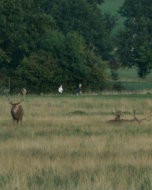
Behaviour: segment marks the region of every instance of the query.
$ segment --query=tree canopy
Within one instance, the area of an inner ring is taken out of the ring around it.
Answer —
[[[150,0],[135,0],[134,2],[130,0],[125,0],[124,4],[123,5],[120,10],[120,14],[125,17],[125,26],[124,31],[121,31],[118,36],[118,47],[119,45],[118,53],[120,57],[120,59],[123,65],[130,67],[135,66],[137,67],[139,76],[143,78],[144,77],[151,71],[152,67],[152,16],[151,11],[152,13],[152,1]]]
[[[109,24],[108,19],[101,12],[97,5],[103,1],[101,0],[96,0],[92,1],[86,0],[62,0],[58,1],[52,0],[2,0],[0,6],[0,67],[1,71],[0,75],[1,85],[6,86],[6,82],[9,76],[12,78],[12,88],[16,89],[23,86],[27,88],[32,92],[47,92],[56,89],[61,83],[70,90],[74,90],[75,86],[80,82],[85,85],[89,85],[90,89],[103,89],[106,77],[106,65],[105,61],[108,57],[108,52],[111,48],[111,44],[109,40],[109,36],[112,28]]]
[[[11,86],[13,91],[22,87],[28,88],[31,92],[48,92],[56,90],[61,83],[69,91],[75,91],[79,82],[90,89],[99,90],[105,88],[107,79],[106,70],[108,66],[107,62],[111,57],[111,53],[113,49],[114,43],[111,37],[112,30],[116,21],[114,17],[108,14],[103,14],[102,7],[103,0],[62,0],[58,1],[54,0],[1,0],[0,7],[0,87],[6,87],[9,76],[11,79]],[[151,11],[152,9],[152,1],[135,0],[133,3],[131,0],[126,0],[120,10],[120,14],[125,17],[125,29],[119,33],[117,38],[118,56],[123,65],[129,67],[136,66],[140,77],[144,77],[152,70],[152,21]]]

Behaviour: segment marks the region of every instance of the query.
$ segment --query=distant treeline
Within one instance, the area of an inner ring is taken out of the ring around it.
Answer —
[[[0,7],[0,87],[7,87],[9,76],[11,79],[11,86],[12,92],[23,87],[28,89],[32,92],[49,92],[55,90],[61,84],[70,91],[75,89],[80,82],[90,90],[101,90],[107,87],[107,77],[106,70],[109,66],[109,60],[114,60],[111,64],[118,62],[127,66],[137,66],[140,76],[143,77],[151,70],[152,59],[152,54],[150,50],[152,41],[150,34],[152,29],[151,24],[151,14],[152,4],[150,0],[143,1],[139,0],[131,6],[131,1],[126,0],[124,4],[120,10],[120,14],[126,18],[125,29],[117,34],[119,35],[111,38],[111,33],[113,28],[117,22],[117,18],[108,14],[102,13],[102,0],[16,0],[1,0]],[[141,10],[138,13],[139,6]],[[147,6],[145,11],[144,6]]]

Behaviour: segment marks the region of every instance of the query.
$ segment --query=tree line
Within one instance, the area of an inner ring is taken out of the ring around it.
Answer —
[[[138,0],[133,4],[130,0],[126,0],[120,10],[120,14],[125,17],[125,26],[123,30],[119,32],[114,36],[111,35],[113,29],[117,23],[117,18],[108,14],[103,14],[102,7],[103,0],[16,0],[1,0],[0,7],[0,87],[7,87],[8,77],[11,77],[11,86],[13,90],[24,87],[28,89],[32,92],[47,92],[54,91],[61,84],[70,91],[74,91],[77,85],[81,83],[91,90],[102,90],[106,88],[108,84],[106,81],[108,76],[106,71],[109,67],[109,60],[114,59],[122,65],[129,67],[136,66],[140,77],[145,77],[151,71],[152,65],[152,51],[151,53],[152,41],[151,33],[152,27],[151,16],[152,4],[150,0],[143,1]],[[114,53],[110,53],[115,49],[118,49]]]

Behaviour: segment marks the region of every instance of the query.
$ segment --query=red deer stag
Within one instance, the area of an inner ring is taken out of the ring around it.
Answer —
[[[142,121],[149,120],[152,116],[152,110],[149,115],[141,119],[137,118],[136,114],[136,110],[134,108],[133,110],[133,118],[131,119],[122,119],[121,116],[122,116],[124,112],[122,111],[113,111],[113,112],[115,116],[115,118],[107,121],[109,123],[117,123],[132,122],[137,122],[139,125]]]
[[[14,122],[15,120],[17,123],[17,124],[22,121],[23,115],[24,115],[24,111],[22,106],[21,103],[25,100],[23,99],[18,102],[15,102],[15,103],[9,100],[11,99],[8,97],[8,100],[12,107],[11,108],[11,114]],[[23,96],[26,94],[22,92],[24,91],[23,90],[21,91]]]
[[[18,123],[20,121],[22,121],[23,115],[24,113],[22,105],[20,104],[21,102],[14,103],[10,102],[11,106],[12,104],[11,113],[13,120],[17,122]]]

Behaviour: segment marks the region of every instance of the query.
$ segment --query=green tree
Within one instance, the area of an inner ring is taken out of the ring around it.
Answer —
[[[98,54],[102,55],[103,58],[108,59],[109,53],[112,47],[111,46],[110,39],[109,37],[111,32],[114,25],[114,18],[102,14],[102,12],[97,3],[101,3],[103,1],[95,1],[75,0],[62,0],[58,1],[55,1],[52,6],[51,10],[51,14],[53,17],[57,25],[57,28],[63,32],[65,34],[69,33],[67,32],[75,31],[82,35],[86,42],[87,42],[88,46],[94,46],[95,50]]]
[[[151,71],[152,67],[152,19],[151,15],[152,9],[152,1],[150,0],[136,0],[133,2],[130,0],[125,0],[124,4],[123,5],[120,10],[121,15],[125,17],[125,27],[124,31],[120,32],[118,36],[118,42],[119,46],[118,53],[120,55],[120,59],[123,65],[127,66],[128,67],[136,66],[137,67],[139,76],[143,78],[144,77]]]
[[[91,90],[98,90],[100,91],[106,88],[107,84],[106,82],[107,76],[107,71],[106,73],[107,66],[107,62],[103,60],[100,56],[96,55],[93,49],[89,48],[86,53],[86,63],[88,67],[87,70],[87,80],[85,82],[86,86]]]
[[[21,81],[17,83],[19,87],[25,86],[33,92],[45,92],[52,91],[56,90],[59,85],[62,83],[66,90],[70,91],[74,91],[79,83],[81,83],[85,86],[89,86],[89,89],[100,90],[105,87],[106,71],[106,65],[102,58],[96,55],[94,51],[88,48],[82,36],[75,32],[71,32],[64,36],[61,32],[55,31],[49,31],[47,35],[42,39],[41,46],[42,50],[30,55],[29,57],[25,57],[22,62],[17,68],[16,73],[17,79],[16,77],[16,82]],[[43,86],[45,82],[45,87]]]
[[[108,58],[108,52],[111,47],[109,36],[113,23],[108,15],[102,15],[100,10],[96,4],[103,2],[100,0],[91,1],[87,0],[63,0],[59,1],[51,0],[1,0],[0,7],[0,68],[2,72],[0,74],[0,80],[4,81],[3,84],[5,84],[8,76],[11,76],[13,84],[12,83],[13,90],[24,86],[32,92],[47,92],[51,90],[55,90],[61,83],[69,90],[73,90],[80,82],[84,84],[89,85],[90,89],[102,89],[104,86],[106,75],[106,63],[102,60]]]
[[[20,63],[23,59],[25,55],[26,57],[39,48],[39,40],[49,29],[53,27],[54,23],[51,16],[45,14],[40,10],[38,5],[36,4],[34,0],[28,1],[30,0],[1,0],[0,7],[0,45],[1,49],[0,50],[0,67],[6,69],[8,75],[13,73],[16,68]]]
[[[37,92],[35,93],[42,92],[47,92],[53,89],[53,82],[54,70],[56,70],[56,66],[55,61],[52,56],[47,53],[44,51],[39,51],[37,52],[32,54],[28,57],[24,57],[21,64],[18,66],[15,72],[15,76],[16,76],[14,83],[14,90],[17,86],[17,88],[23,88],[23,86],[27,88],[30,92]]]

